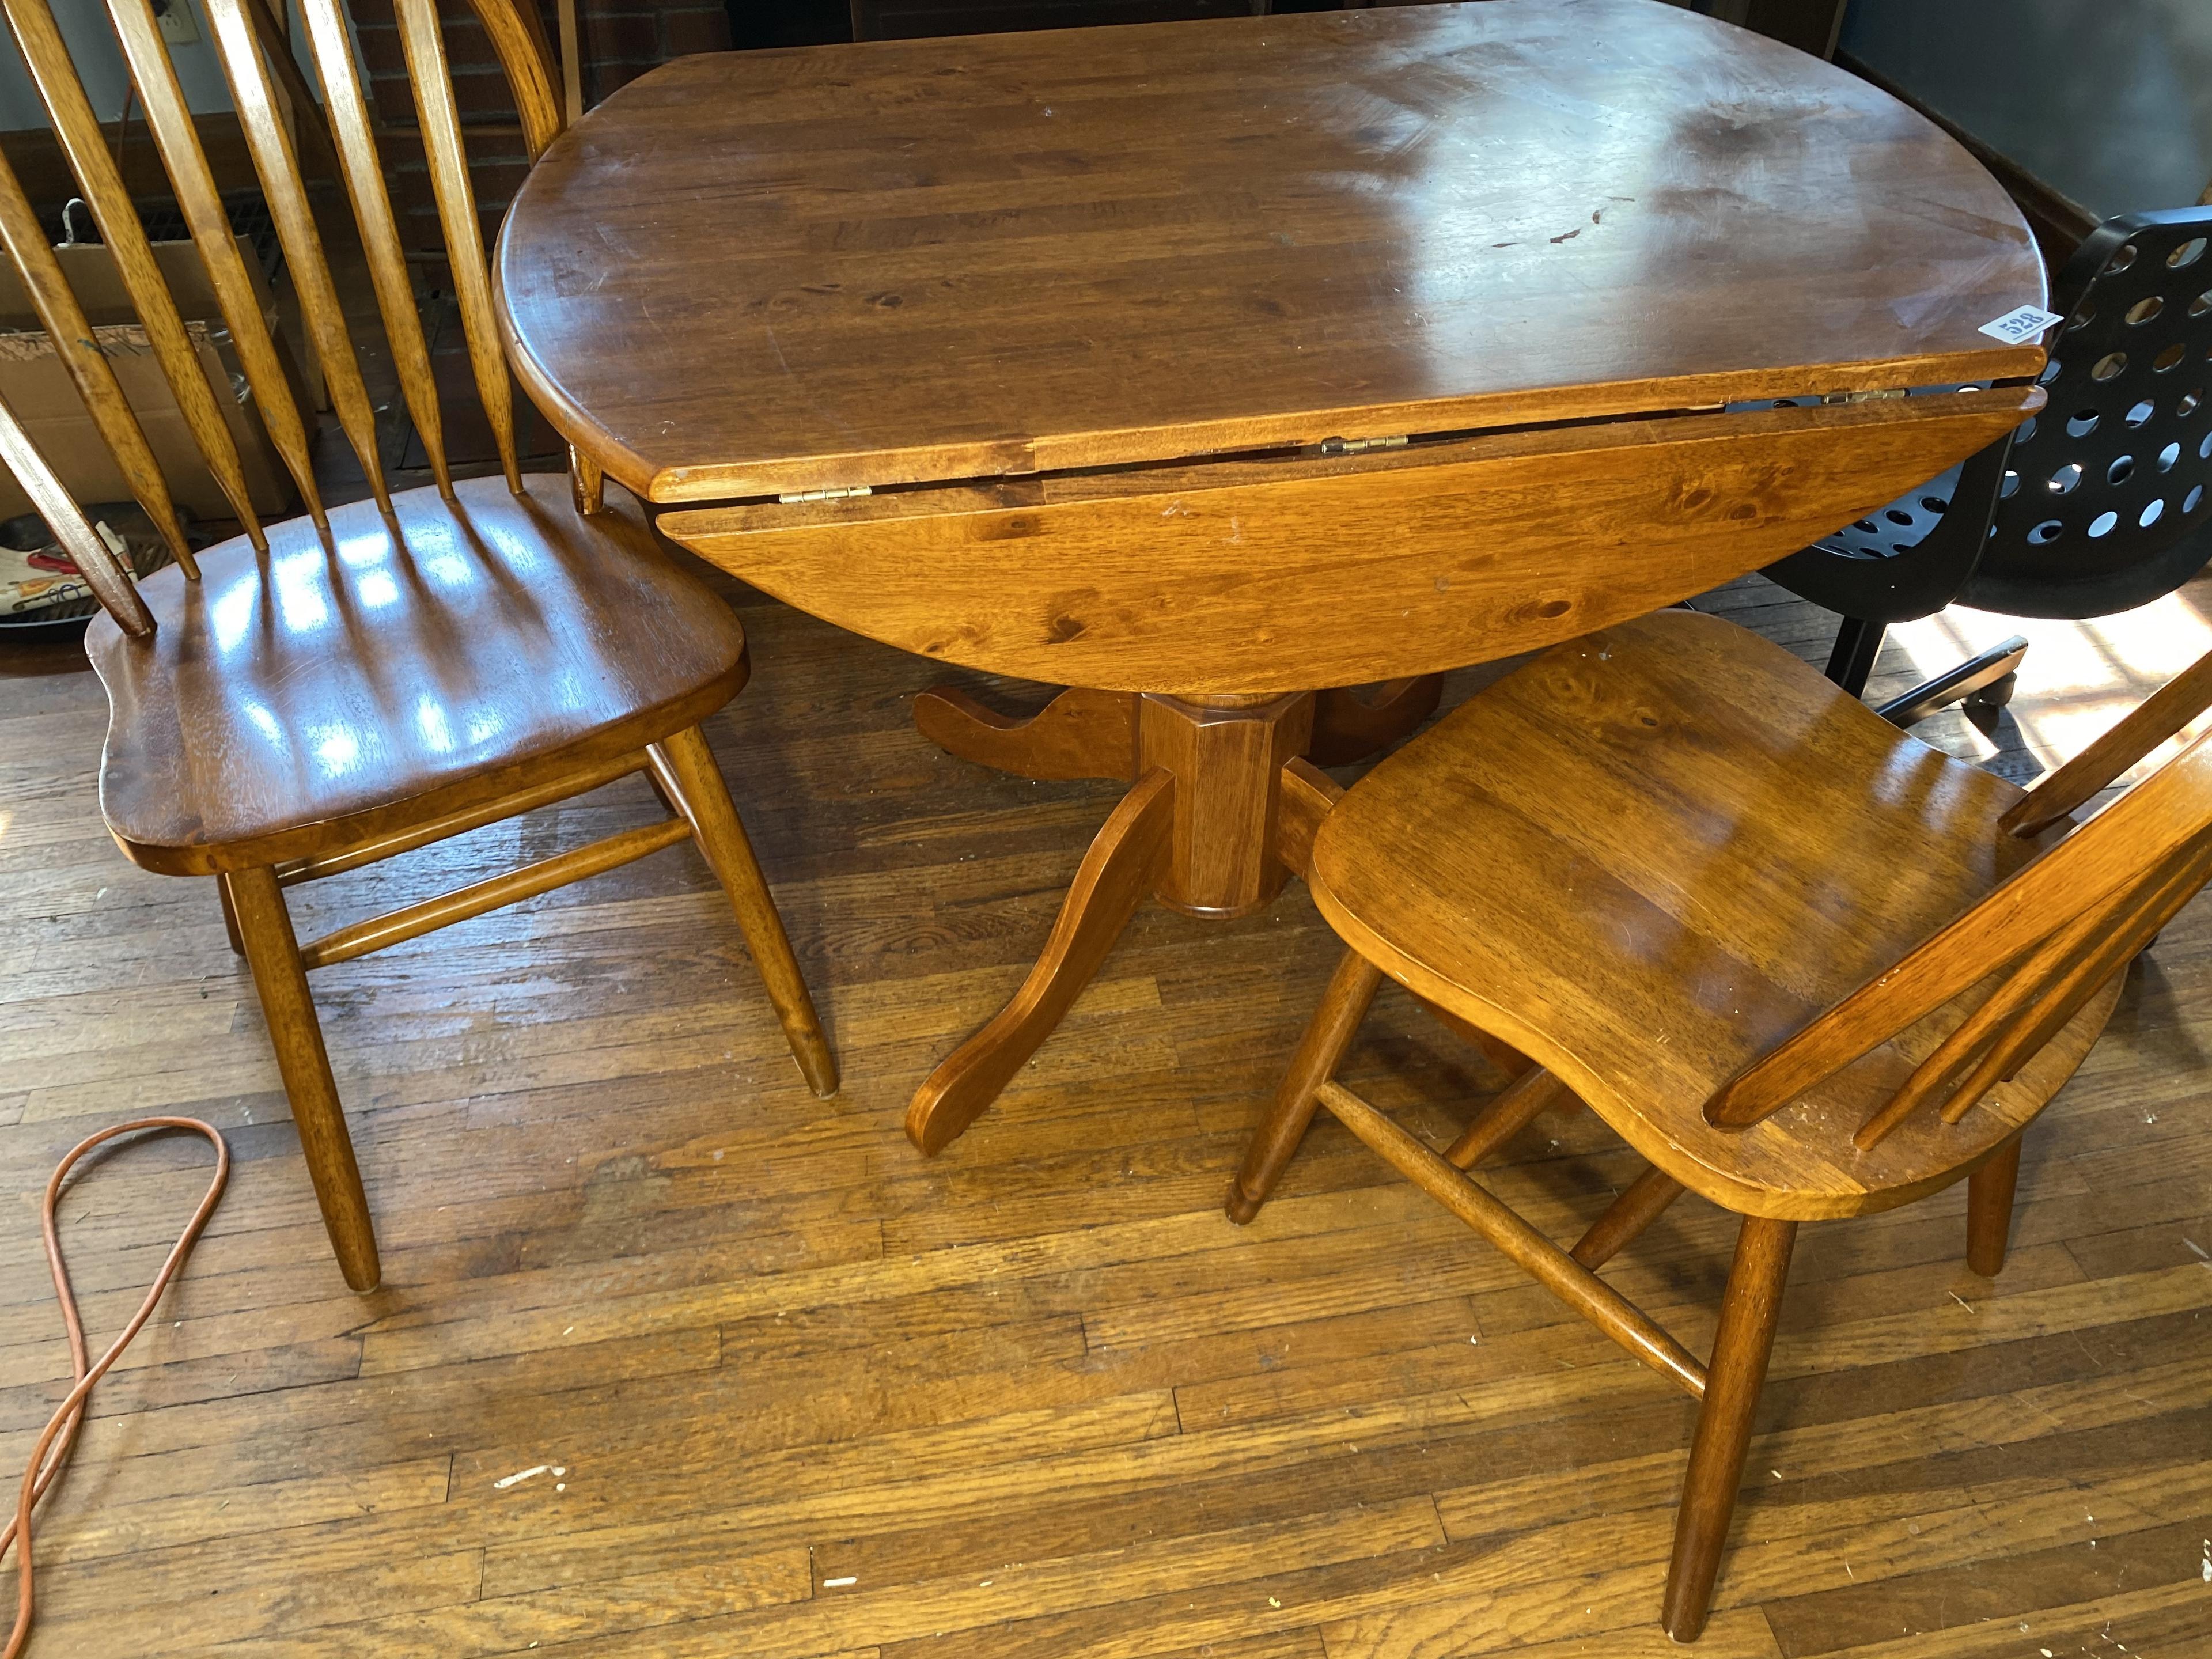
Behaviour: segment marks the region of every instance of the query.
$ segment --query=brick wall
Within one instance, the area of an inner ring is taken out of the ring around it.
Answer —
[[[577,0],[586,107],[643,72],[672,57],[727,49],[731,43],[727,13],[721,0]],[[466,134],[471,176],[489,237],[526,171],[520,139],[512,130],[514,112],[496,58],[465,0],[439,0],[462,121],[492,128]],[[386,165],[407,246],[429,249],[441,245],[427,167],[418,147],[405,140],[416,118],[390,0],[349,0],[378,112],[394,135]],[[554,0],[539,0],[547,39],[559,46]]]
[[[582,88],[587,106],[605,97],[635,76],[670,58],[696,53],[729,50],[732,43],[727,9],[720,0],[672,0],[658,5],[648,0],[579,0],[578,12],[586,72]]]

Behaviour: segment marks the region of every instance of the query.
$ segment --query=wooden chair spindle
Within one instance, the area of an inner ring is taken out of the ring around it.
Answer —
[[[230,397],[229,387],[213,382],[193,344],[108,147],[108,135],[92,111],[46,0],[0,0],[49,118],[180,412],[204,459],[257,550],[266,551],[266,534],[252,501],[241,459],[217,398]]]
[[[511,0],[468,0],[471,9],[483,27],[503,70],[518,112],[529,161],[534,162],[568,123],[553,68],[553,50],[535,7],[511,3]]]
[[[2044,778],[2001,821],[2002,827],[2016,836],[2032,836],[2075,811],[2212,705],[2212,653],[2206,653],[2073,758]]]
[[[328,534],[327,519],[313,474],[307,428],[282,368],[276,343],[237,246],[182,88],[168,56],[149,0],[108,0],[109,11],[154,138],[268,434],[298,489],[319,533]],[[152,278],[172,312],[174,305],[156,266]],[[120,210],[137,223],[126,198]]]
[[[2167,878],[2152,897],[2094,955],[2059,978],[1998,1042],[1991,1047],[1942,1109],[1942,1121],[1954,1125],[1997,1084],[2014,1078],[2106,982],[2146,947],[2178,910],[2201,890],[2212,866],[2203,861]]]
[[[420,313],[385,179],[374,131],[356,70],[346,23],[335,0],[301,0],[312,54],[322,86],[337,146],[337,160],[349,197],[404,404],[421,436],[440,494],[450,501],[454,495],[443,435],[441,410]]]
[[[0,399],[0,462],[5,463],[102,605],[127,635],[143,639],[155,632],[155,622],[138,594],[131,574],[118,562],[46,460],[31,442],[10,406]]]
[[[292,134],[281,115],[260,42],[242,0],[203,0],[224,72],[300,301],[305,325],[315,348],[338,420],[362,465],[380,509],[391,510],[377,443],[376,422],[305,186]],[[148,0],[111,0],[111,5],[146,7]]]
[[[510,489],[522,492],[515,441],[511,381],[495,317],[483,242],[434,0],[394,0],[403,47],[410,73],[475,383]]]
[[[198,568],[161,468],[98,341],[96,332],[70,286],[11,165],[0,155],[0,237],[27,280],[25,285],[58,356],[97,428],[108,446],[134,498],[141,504],[188,575],[197,577]]]

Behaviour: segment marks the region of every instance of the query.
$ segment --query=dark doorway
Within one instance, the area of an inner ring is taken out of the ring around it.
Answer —
[[[740,49],[815,45],[846,41],[852,39],[849,0],[726,0],[733,46]]]
[[[1255,9],[1252,0],[858,0],[866,38],[894,38],[1248,15]],[[728,0],[733,43],[738,49],[823,44],[853,40],[854,0]],[[1279,12],[1335,9],[1343,0],[1275,0],[1268,9]]]

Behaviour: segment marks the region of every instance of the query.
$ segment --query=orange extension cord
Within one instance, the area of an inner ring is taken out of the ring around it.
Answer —
[[[0,1659],[17,1659],[29,1638],[33,1611],[32,1515],[33,1509],[64,1467],[76,1440],[88,1395],[146,1322],[210,1218],[227,1183],[230,1160],[227,1145],[214,1127],[196,1118],[156,1116],[116,1125],[88,1137],[70,1152],[55,1170],[45,1190],[43,1224],[45,1248],[70,1345],[76,1385],[50,1419],[32,1454],[20,1489],[15,1516],[0,1533],[0,1557],[12,1542],[18,1546],[19,1590],[15,1619]],[[203,1134],[216,1148],[216,1161],[208,1190],[167,1257],[134,1317],[97,1362],[89,1365],[82,1322],[59,1244],[57,1211],[62,1187],[71,1169],[91,1150],[112,1139],[138,1131],[185,1129]]]

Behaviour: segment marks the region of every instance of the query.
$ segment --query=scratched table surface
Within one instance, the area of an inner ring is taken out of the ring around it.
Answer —
[[[2034,374],[2040,356],[1977,331],[2044,289],[2020,216],[1987,173],[1922,116],[1828,64],[1656,0],[1484,0],[1475,3],[697,57],[667,64],[618,91],[551,146],[518,196],[501,241],[500,293],[520,374],[548,416],[617,479],[655,501],[682,501],[1144,461],[1342,434],[1444,431],[1835,390]]]

